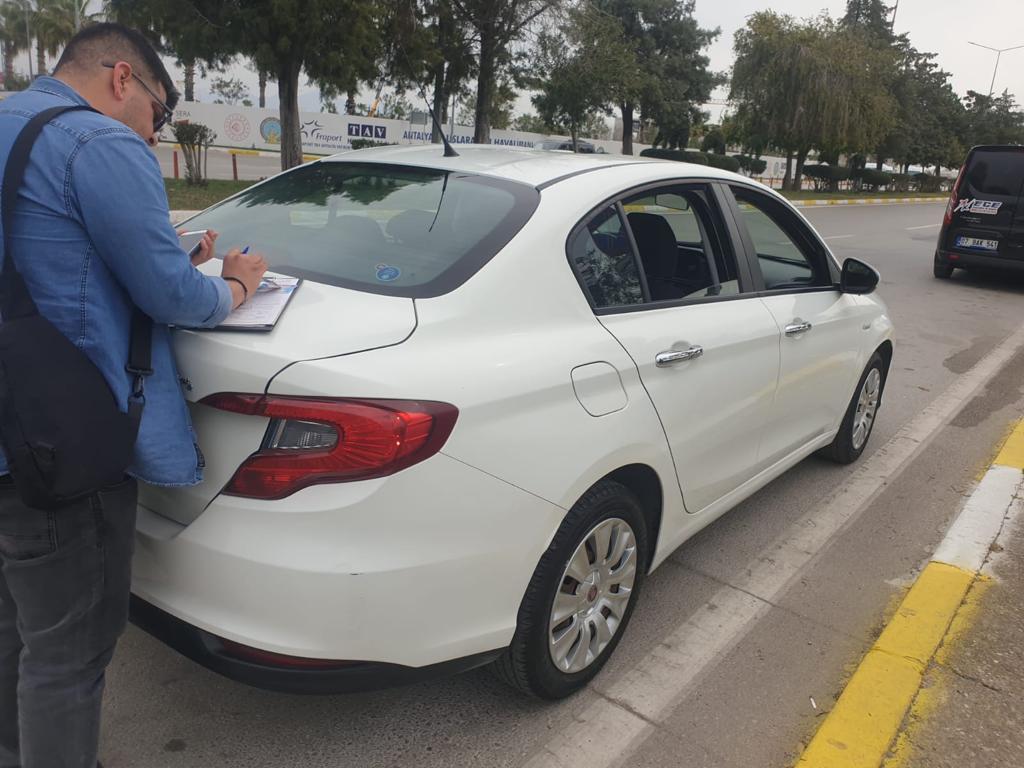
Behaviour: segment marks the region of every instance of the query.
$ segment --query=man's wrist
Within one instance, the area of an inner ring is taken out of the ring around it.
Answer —
[[[239,278],[230,276],[226,277],[222,276],[222,279],[227,283],[232,295],[232,307],[236,308],[245,302],[248,298],[248,290],[244,283]]]

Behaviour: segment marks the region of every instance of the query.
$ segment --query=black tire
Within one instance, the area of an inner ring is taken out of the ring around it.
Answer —
[[[529,695],[552,700],[564,698],[580,689],[596,676],[614,651],[626,630],[640,593],[648,563],[646,522],[639,499],[628,489],[615,481],[603,480],[593,486],[570,510],[536,568],[519,609],[516,630],[509,648],[491,667],[500,680]],[[552,660],[548,645],[549,621],[555,597],[570,559],[589,532],[602,521],[618,517],[632,528],[636,544],[636,572],[631,595],[617,629],[597,658],[581,671],[571,674],[558,669]]]
[[[940,261],[938,255],[936,255],[933,262],[933,273],[935,278],[942,279],[950,279],[955,268],[951,265]]]
[[[839,430],[832,443],[818,452],[823,456],[841,464],[848,464],[857,460],[863,452],[869,440],[877,415],[877,410],[880,406],[885,383],[886,367],[881,355],[876,351],[869,361],[858,383]],[[871,420],[867,434],[859,446],[855,446],[853,436],[857,416],[859,398],[865,383],[873,370],[877,370],[880,376],[875,417]]]

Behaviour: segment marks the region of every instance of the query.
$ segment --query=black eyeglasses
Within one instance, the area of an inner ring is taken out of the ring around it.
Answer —
[[[131,76],[141,85],[152,98],[161,111],[161,115],[153,119],[153,128],[155,133],[160,131],[162,127],[168,123],[173,117],[173,109],[160,99],[158,95],[139,77],[132,71]],[[102,66],[106,68],[114,69],[116,65],[103,62]]]

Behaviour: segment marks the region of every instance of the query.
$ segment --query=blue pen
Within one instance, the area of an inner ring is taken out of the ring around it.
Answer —
[[[249,250],[250,246],[246,245],[241,251],[242,254],[247,254]]]

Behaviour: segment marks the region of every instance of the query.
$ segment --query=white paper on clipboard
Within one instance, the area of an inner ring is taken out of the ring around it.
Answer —
[[[231,312],[217,328],[224,329],[247,330],[269,330],[278,322],[293,294],[301,282],[300,278],[271,275],[266,275],[262,280],[259,288],[256,293],[240,306]]]

